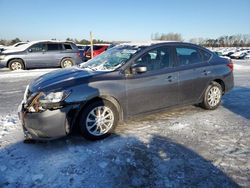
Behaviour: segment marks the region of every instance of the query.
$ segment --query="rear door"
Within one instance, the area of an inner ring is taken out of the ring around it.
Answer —
[[[46,61],[46,66],[49,67],[56,67],[60,66],[60,62],[62,58],[61,55],[62,57],[62,44],[60,43],[47,43],[47,48],[46,55],[48,59],[47,63]]]
[[[178,63],[179,77],[179,99],[181,104],[193,103],[197,102],[206,88],[208,84],[211,79],[211,74],[212,68],[209,63],[208,61],[210,57],[208,53],[200,49],[193,46],[183,45],[178,45],[180,46],[176,46],[175,50],[176,58]]]
[[[162,46],[149,51],[144,54],[139,58],[135,61],[131,68],[140,67],[146,67],[147,71],[143,73],[137,73],[135,72],[128,76],[125,82],[127,94],[127,107],[128,115],[133,115],[163,108],[174,105],[178,103],[178,73],[173,67],[174,63],[173,58],[172,48],[168,46]]]

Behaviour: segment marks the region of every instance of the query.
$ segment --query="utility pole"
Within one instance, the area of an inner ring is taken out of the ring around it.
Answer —
[[[93,57],[93,36],[91,31],[90,34],[90,43],[91,47],[90,45],[91,51],[91,60]]]

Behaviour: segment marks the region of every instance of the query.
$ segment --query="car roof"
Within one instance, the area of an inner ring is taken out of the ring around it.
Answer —
[[[103,43],[98,43],[96,44],[92,44],[95,46],[109,46],[111,44],[105,43],[101,44]]]
[[[6,53],[20,52],[24,50],[25,50],[33,45],[41,42],[56,43],[69,43],[73,44],[71,43],[75,44],[74,43],[70,41],[66,41],[52,40],[39,40],[35,41],[32,41],[22,45],[15,47],[15,49],[8,49],[3,52]]]
[[[45,42],[58,43],[75,43],[71,41],[55,40],[39,40],[35,41],[32,41],[28,43],[33,44],[41,42]]]
[[[151,41],[135,42],[127,42],[118,44],[117,46],[126,46],[141,47],[147,47],[159,44],[183,44],[190,45],[199,46],[192,43],[183,42],[179,41],[161,41],[153,40]]]

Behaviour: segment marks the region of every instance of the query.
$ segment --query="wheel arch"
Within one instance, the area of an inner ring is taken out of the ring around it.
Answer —
[[[21,58],[12,58],[8,60],[6,66],[8,68],[11,61],[14,60],[21,60],[24,66],[24,68],[26,68],[26,64],[24,60]]]
[[[88,102],[80,109],[83,110],[85,109],[83,108],[90,104],[97,101],[104,100],[105,100],[111,103],[115,106],[117,111],[119,115],[119,120],[123,120],[123,110],[120,104],[116,98],[112,96],[106,95],[102,95],[94,97],[92,99],[88,100]]]
[[[224,96],[225,90],[225,85],[224,81],[220,78],[215,78],[217,79],[214,79],[208,82],[205,88],[199,98],[197,102],[198,103],[200,103],[202,100],[205,94],[205,92],[207,88],[211,83],[215,82],[221,85],[222,89],[222,93]]]
[[[74,66],[75,64],[75,62],[73,58],[69,56],[65,57],[62,57],[59,63],[59,66],[62,67],[62,62],[66,59],[70,59],[73,63]]]
[[[85,103],[84,103],[79,106],[78,110],[73,110],[70,114],[74,116],[71,122],[70,121],[71,126],[71,130],[76,128],[79,127],[78,123],[81,117],[81,115],[85,108],[92,103],[96,102],[97,101],[105,100],[113,104],[115,107],[119,115],[118,117],[118,121],[123,121],[124,117],[123,112],[123,110],[120,104],[116,98],[112,96],[104,95],[99,95],[101,96],[96,96],[90,99]]]
[[[211,82],[216,82],[221,85],[223,93],[224,95],[225,91],[225,84],[223,80],[221,79],[215,79]]]

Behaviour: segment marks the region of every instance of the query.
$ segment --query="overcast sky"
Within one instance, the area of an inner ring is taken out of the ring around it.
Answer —
[[[250,34],[250,0],[152,0],[85,0],[4,0],[0,0],[0,39],[11,39],[17,37],[23,40],[32,40],[49,39],[54,38],[63,40],[68,37],[80,39],[84,38],[88,39],[91,30],[96,38],[106,40],[150,40],[151,34],[156,32],[163,33],[174,32],[181,33],[183,37],[187,40],[194,37],[215,38],[222,35],[243,34]]]

